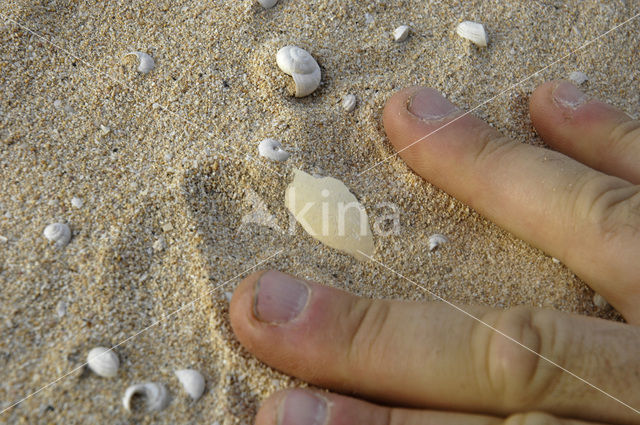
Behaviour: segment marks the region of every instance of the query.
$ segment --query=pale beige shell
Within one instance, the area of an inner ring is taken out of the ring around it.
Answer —
[[[205,381],[203,375],[199,372],[195,370],[191,369],[184,369],[180,370],[176,370],[174,373],[182,385],[185,390],[194,401],[199,399],[202,395],[204,391],[205,387]]]
[[[96,374],[103,377],[115,377],[119,368],[119,358],[113,350],[103,347],[96,347],[89,351],[87,358],[87,366]]]
[[[486,47],[488,44],[488,38],[487,34],[483,25],[479,23],[469,21],[466,21],[459,23],[456,29],[457,34],[462,37],[469,40],[475,44],[481,47]]]
[[[170,401],[170,396],[164,384],[151,382],[151,383],[136,384],[131,386],[126,389],[123,399],[123,405],[127,411],[131,411],[131,401],[135,395],[139,395],[145,398],[146,405],[148,411],[160,411],[167,407]]]
[[[449,242],[449,239],[445,236],[441,234],[433,234],[433,235],[429,237],[429,250],[432,251],[439,247],[439,246],[448,242]]]

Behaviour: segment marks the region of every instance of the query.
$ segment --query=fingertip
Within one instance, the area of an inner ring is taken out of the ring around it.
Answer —
[[[255,284],[259,279],[267,270],[261,270],[253,273],[245,278],[235,289],[230,304],[230,320],[232,329],[240,341],[244,344],[250,340],[248,336],[253,320],[253,314],[252,310]]]
[[[266,398],[261,405],[255,419],[255,425],[278,425],[278,413],[279,407],[286,396],[288,390],[280,390]]]

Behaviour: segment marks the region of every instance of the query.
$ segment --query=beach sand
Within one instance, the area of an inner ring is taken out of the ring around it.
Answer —
[[[360,262],[318,243],[297,226],[292,233],[283,195],[294,168],[341,179],[365,206],[373,223],[391,210],[380,203],[392,203],[399,211],[399,232],[375,238],[375,258],[453,303],[508,307],[522,304],[620,320],[616,313],[594,307],[593,292],[560,263],[503,230],[412,173],[400,159],[392,157],[366,173],[360,173],[393,153],[381,126],[381,109],[394,90],[419,83],[437,88],[462,107],[472,108],[497,95],[474,112],[517,141],[541,145],[528,117],[527,99],[537,84],[580,70],[590,77],[583,90],[637,115],[640,99],[637,85],[640,38],[637,20],[619,28],[576,53],[569,53],[640,11],[640,3],[628,1],[421,1],[283,0],[267,11],[251,0],[212,1],[0,1],[0,237],[0,298],[0,410],[56,381],[0,416],[0,423],[165,423],[250,424],[261,401],[275,390],[304,384],[262,365],[237,343],[229,325],[227,296],[252,266],[276,268],[365,296],[429,301],[431,295],[373,263]],[[299,100],[287,95],[288,77],[275,66],[276,50],[291,43],[310,51],[322,68],[322,86],[310,96]],[[167,410],[155,413],[124,411],[121,400],[127,385],[149,381],[166,382],[173,399]],[[120,345],[115,350],[122,364],[116,378],[101,378],[81,367],[91,347]],[[199,402],[190,402],[172,371],[190,367],[203,372],[208,388]],[[479,49],[454,34],[456,25],[465,19],[484,23],[490,38],[489,48]],[[293,155],[286,163],[273,163],[257,155],[257,143],[265,137],[276,137]],[[66,247],[58,249],[42,236],[46,224],[68,222],[74,235]],[[143,51],[153,56],[157,67],[149,74],[138,74],[132,51]],[[246,221],[247,214],[266,210],[275,216],[271,227]],[[427,239],[433,232],[445,234],[451,241],[430,254]],[[392,30],[403,23],[412,27],[406,43],[393,43]],[[348,92],[358,96],[354,113],[343,112],[339,101]],[[84,201],[81,209],[70,205],[74,196]]]

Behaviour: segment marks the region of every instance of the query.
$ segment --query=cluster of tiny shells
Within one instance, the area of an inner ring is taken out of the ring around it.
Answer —
[[[69,242],[71,238],[71,231],[68,225],[64,223],[53,223],[46,226],[43,233],[44,237],[50,241],[55,243],[56,246],[61,247],[66,246]]]
[[[120,362],[118,357],[114,351],[104,347],[96,347],[89,351],[87,358],[88,367],[96,374],[103,377],[116,377]]]
[[[134,55],[139,59],[138,71],[145,74],[151,72],[155,67],[155,62],[153,58],[148,54],[143,52],[136,51],[127,53],[124,57],[131,56],[129,55]]]
[[[456,29],[457,34],[463,38],[467,39],[477,45],[481,47],[486,47],[488,44],[488,38],[487,34],[483,25],[479,23],[469,21],[466,21],[459,23]]]
[[[285,73],[293,77],[295,85],[295,97],[304,97],[309,95],[317,89],[321,80],[321,71],[319,66],[315,59],[304,49],[294,46],[285,46],[278,51],[276,57],[276,62],[279,68]]]
[[[449,242],[449,239],[445,236],[441,234],[433,234],[433,235],[429,237],[429,250],[432,251],[439,247],[439,246],[448,242]]]
[[[128,387],[125,392],[123,399],[123,405],[127,411],[131,411],[131,401],[135,395],[139,395],[144,398],[148,411],[160,411],[167,407],[170,401],[170,396],[164,384],[153,382],[137,384]]]
[[[266,138],[260,142],[258,147],[259,155],[275,161],[284,161],[288,159],[290,155],[282,146],[278,140],[271,138]]]

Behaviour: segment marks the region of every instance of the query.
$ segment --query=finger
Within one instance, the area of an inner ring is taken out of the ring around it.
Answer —
[[[320,386],[342,392],[353,393],[388,404],[483,413],[505,416],[515,412],[538,410],[561,416],[590,420],[630,421],[639,418],[636,413],[478,322],[442,303],[425,304],[362,299],[336,289],[296,279],[278,272],[271,271],[252,275],[240,284],[233,295],[230,312],[232,327],[240,342],[259,359],[279,370]],[[640,391],[637,378],[640,374],[640,329],[618,323],[549,311],[536,311],[523,308],[501,311],[474,306],[469,311],[504,334],[559,364],[633,406],[640,406]]]
[[[269,397],[261,406],[254,425],[397,425],[526,425],[579,425],[588,423],[572,420],[565,420],[541,413],[516,414],[505,419],[483,415],[430,411],[385,407],[348,397],[330,393],[298,389],[293,389],[279,392]]]
[[[479,119],[469,114],[465,115],[433,89],[413,88],[396,93],[386,104],[383,120],[388,137],[402,158],[420,175],[516,235],[561,260],[602,295],[631,322],[640,322],[640,262],[636,259],[640,248],[640,187],[621,179],[598,172],[558,152],[513,142]]]
[[[539,86],[531,96],[530,111],[532,122],[547,144],[560,151],[593,168],[608,174],[617,176],[636,184],[640,184],[640,121],[634,120],[625,113],[610,105],[596,100],[588,100],[587,96],[571,83],[564,81],[552,81]]]

